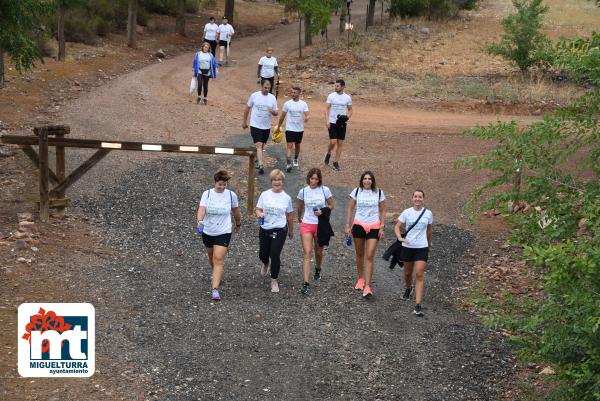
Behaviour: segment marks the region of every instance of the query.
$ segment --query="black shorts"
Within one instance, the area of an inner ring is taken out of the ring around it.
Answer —
[[[227,44],[228,42],[224,40],[219,40],[219,46],[226,47],[227,47]],[[230,42],[229,47],[231,47],[231,43]]]
[[[215,245],[224,247],[228,247],[231,239],[231,233],[228,233],[216,236],[213,236],[202,233],[202,240],[204,244],[207,248],[211,248]]]
[[[365,231],[363,227],[359,225],[355,224],[354,224],[351,231],[354,238],[365,239],[378,239],[379,237],[379,229],[371,229],[367,234]]]
[[[217,42],[216,40],[205,40],[205,42],[209,43],[209,44],[211,48],[211,52],[214,56],[216,52]]]
[[[428,247],[424,248],[409,248],[402,246],[400,254],[400,260],[404,262],[424,261],[427,262],[428,260],[428,254],[429,250]]]
[[[303,138],[303,130],[302,132],[290,131],[286,130],[285,133],[286,138],[286,142],[291,143],[301,143]]]
[[[345,140],[346,132],[346,125],[341,126],[341,127],[334,123],[330,123],[329,126],[329,136],[330,140]]]
[[[270,133],[270,129],[261,129],[254,127],[251,126],[250,129],[252,138],[254,143],[260,142],[263,143],[267,143],[269,138]]]

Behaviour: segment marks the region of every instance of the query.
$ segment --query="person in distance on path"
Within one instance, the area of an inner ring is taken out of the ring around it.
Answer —
[[[355,290],[363,290],[363,297],[368,299],[372,294],[371,283],[374,267],[374,258],[377,245],[379,240],[383,239],[384,235],[385,197],[383,190],[377,188],[374,173],[366,171],[360,177],[359,186],[350,193],[346,219],[345,234],[353,237],[355,246],[358,280],[355,286]],[[356,211],[353,219],[351,214],[356,207]]]
[[[198,95],[197,100],[197,104],[202,104],[207,105],[208,84],[211,77],[214,77],[214,57],[210,51],[210,43],[204,42],[201,47],[201,51],[197,52],[194,58],[193,66],[194,74],[197,80],[197,91]],[[204,98],[200,98],[202,94]]]
[[[261,193],[256,206],[256,215],[259,220],[259,258],[262,262],[261,275],[265,276],[270,268],[271,272],[271,292],[275,293],[279,293],[278,279],[281,261],[280,263],[281,252],[285,243],[286,235],[291,239],[293,238],[293,209],[291,197],[284,190],[284,183],[285,175],[280,169],[275,169],[270,174],[272,188]]]
[[[215,22],[215,18],[211,16],[208,23],[205,25],[203,33],[203,42],[209,43],[212,55],[216,57],[217,38],[219,26]]]
[[[287,160],[286,167],[286,172],[291,172],[292,167],[299,167],[298,158],[304,131],[304,123],[308,121],[309,117],[309,111],[307,103],[299,98],[302,90],[298,87],[292,87],[292,99],[285,102],[282,108],[282,112],[277,125],[275,131],[279,130],[285,118],[287,117],[285,132],[286,140],[286,156]],[[292,148],[294,148],[294,157],[292,163]]]
[[[321,270],[324,246],[329,243],[330,234],[327,232],[322,233],[326,238],[318,237],[319,219],[321,215],[327,218],[326,225],[327,223],[329,231],[328,217],[334,207],[333,198],[330,189],[322,184],[322,174],[320,169],[316,168],[311,168],[308,173],[306,179],[307,186],[303,187],[299,192],[297,196],[298,214],[298,220],[300,224],[300,232],[303,251],[303,284],[300,292],[305,295],[309,293],[309,281],[311,269],[311,255],[314,247],[316,266],[313,278],[317,280],[321,278]]]
[[[255,167],[259,172],[259,174],[264,174],[264,164],[263,166],[264,153],[263,155],[265,145],[269,138],[272,120],[272,116],[278,116],[278,108],[275,96],[270,93],[270,81],[264,81],[261,87],[261,91],[254,92],[249,98],[246,106],[244,112],[242,128],[244,129],[248,128],[248,116],[251,110],[250,127],[251,135],[257,150],[257,159]]]
[[[222,19],[222,24],[220,24],[218,28],[219,40],[219,65],[222,65],[223,59],[223,55],[226,51],[227,60],[229,57],[230,47],[232,38],[235,33],[233,26],[229,24],[226,15]]]
[[[335,83],[335,92],[331,93],[327,98],[326,119],[326,126],[328,130],[330,140],[328,146],[327,152],[324,159],[324,164],[329,165],[333,149],[335,148],[335,153],[333,161],[333,167],[335,171],[340,171],[339,161],[341,156],[342,148],[346,134],[346,125],[352,115],[352,100],[350,96],[344,92],[345,86],[345,81],[339,78]]]
[[[232,225],[231,218],[232,212],[235,222],[235,232],[238,233],[241,226],[241,214],[237,196],[233,191],[226,189],[227,183],[231,177],[227,171],[219,170],[214,175],[214,187],[203,192],[197,212],[197,224],[207,251],[208,260],[212,270],[212,291],[211,296],[213,301],[220,301],[221,297],[219,289],[224,267],[224,261],[232,235]]]
[[[276,58],[272,56],[273,52],[273,48],[270,47],[266,49],[266,55],[261,57],[259,60],[258,65],[257,75],[260,81],[261,86],[265,80],[269,81],[271,85],[269,91],[271,94],[273,89],[274,84],[274,80],[275,74],[279,75],[278,64]]]
[[[415,273],[415,296],[416,304],[413,313],[418,316],[423,316],[422,306],[421,305],[423,297],[425,272],[428,259],[428,254],[432,246],[432,227],[433,219],[432,212],[428,210],[424,207],[424,194],[423,190],[418,189],[414,191],[412,198],[413,207],[404,210],[400,215],[394,229],[397,239],[403,244],[400,253],[400,260],[404,263],[405,285],[405,290],[402,300],[409,300],[412,291],[413,275],[413,270]]]

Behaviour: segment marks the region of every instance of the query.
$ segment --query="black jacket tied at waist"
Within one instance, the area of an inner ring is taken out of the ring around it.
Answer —
[[[330,239],[335,234],[331,226],[330,221],[331,209],[328,207],[324,207],[320,209],[321,213],[318,217],[317,236],[317,241],[318,245],[322,247],[329,245]]]

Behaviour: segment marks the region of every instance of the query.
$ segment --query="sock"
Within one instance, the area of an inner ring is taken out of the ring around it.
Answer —
[[[286,161],[287,159],[287,164],[290,164],[291,163],[291,159],[287,158]]]
[[[298,154],[295,154],[294,156],[294,160],[296,160],[297,162],[298,158]]]

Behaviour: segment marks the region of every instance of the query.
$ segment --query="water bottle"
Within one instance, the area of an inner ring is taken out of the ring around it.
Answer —
[[[204,224],[199,224],[197,228],[197,231],[200,236],[202,235],[204,227]]]
[[[351,246],[352,244],[352,236],[350,235],[346,235],[346,244],[347,246]]]
[[[314,214],[316,214],[316,213],[319,209],[319,207],[313,207],[313,209],[312,209]]]
[[[265,220],[264,215],[260,215],[262,216],[259,216],[258,220],[258,224],[261,226],[265,224]]]

